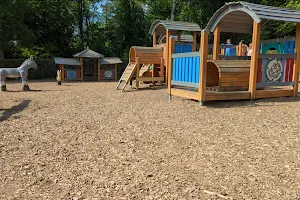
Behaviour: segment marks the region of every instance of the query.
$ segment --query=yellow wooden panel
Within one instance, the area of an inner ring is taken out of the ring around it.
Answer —
[[[280,97],[284,97],[293,96],[293,89],[274,89],[272,90],[257,90],[256,93],[256,98],[265,98]]]
[[[138,77],[139,81],[164,81],[164,77],[139,77],[139,79]]]
[[[189,99],[198,100],[199,100],[199,97],[198,92],[191,91],[178,89],[172,88],[171,89],[171,95],[177,96]]]
[[[207,101],[216,100],[235,100],[250,99],[250,92],[246,91],[242,91],[228,92],[221,92],[207,91],[206,94],[206,99]]]

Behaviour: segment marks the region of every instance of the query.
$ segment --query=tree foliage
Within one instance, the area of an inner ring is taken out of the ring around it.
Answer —
[[[0,59],[7,58],[13,58],[26,57],[29,55],[33,55],[44,58],[56,56],[70,56],[74,53],[80,51],[88,46],[93,49],[106,56],[112,56],[127,57],[129,49],[132,45],[151,46],[151,38],[148,32],[152,22],[157,19],[171,19],[183,21],[191,21],[197,23],[203,28],[214,13],[218,9],[227,2],[233,0],[117,0],[17,0],[0,0]],[[291,23],[275,22],[271,21],[263,25],[262,39],[281,37],[295,34],[295,24]],[[300,10],[300,0],[247,0],[249,2],[267,5],[291,8]],[[252,36],[237,34],[224,34],[223,38],[230,37],[237,41],[242,39],[246,41],[250,41]]]

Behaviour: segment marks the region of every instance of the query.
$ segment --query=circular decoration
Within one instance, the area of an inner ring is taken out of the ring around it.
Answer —
[[[268,79],[272,81],[279,81],[279,80],[281,77],[283,73],[283,66],[281,62],[282,61],[277,60],[273,60],[269,62],[266,68],[266,74]]]
[[[112,73],[111,71],[106,71],[105,73],[105,77],[110,78],[111,78],[113,74]]]

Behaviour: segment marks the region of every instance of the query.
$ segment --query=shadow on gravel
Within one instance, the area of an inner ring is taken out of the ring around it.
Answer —
[[[26,107],[27,108],[31,101],[32,100],[23,100],[21,103],[9,109],[2,109],[5,110],[0,117],[0,123],[6,120],[12,116],[13,115],[23,111]]]
[[[296,102],[300,102],[300,95],[298,92],[298,96],[294,97],[289,97],[269,98],[264,99],[248,100],[241,100],[221,101],[215,101],[205,102],[205,106],[215,108],[225,108],[244,107],[258,107],[277,106],[281,106],[277,104],[276,105],[270,104],[269,105],[266,103],[281,103]]]

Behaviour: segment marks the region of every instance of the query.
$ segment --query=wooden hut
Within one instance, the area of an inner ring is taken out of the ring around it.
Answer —
[[[75,58],[70,58],[54,57],[55,65],[56,63],[59,67],[59,70],[61,70],[61,77],[62,81],[67,80],[81,80],[81,68],[82,70],[81,63]]]
[[[300,54],[295,52],[300,52],[300,11],[290,9],[274,7],[243,2],[232,2],[226,4],[215,13],[209,21],[206,27],[201,33],[200,54],[191,53],[179,54],[173,54],[170,63],[171,67],[168,74],[169,85],[168,89],[170,100],[172,95],[198,100],[202,106],[205,101],[216,100],[251,99],[290,96],[296,96],[298,89],[298,77],[300,61]],[[285,54],[266,54],[260,52],[260,35],[261,25],[265,22],[271,20],[290,22],[296,22],[296,35],[295,50],[292,49]],[[252,34],[252,56],[231,56],[230,60],[224,58],[220,60],[220,32],[245,33]],[[214,34],[213,57],[213,61],[207,61],[208,49],[208,37],[210,31]],[[292,80],[285,80],[283,77],[284,72],[290,64],[292,59],[294,63],[292,72]],[[174,48],[174,39],[168,37],[171,53]],[[262,76],[266,79],[261,78]]]
[[[98,73],[98,76],[101,76],[97,79],[101,79],[101,77],[104,79],[114,79],[116,82],[118,75],[118,64],[124,63],[117,57],[105,57],[101,59],[101,66],[106,66],[108,67],[106,69],[103,67],[103,70],[100,70],[100,73]]]
[[[84,58],[92,60],[93,65],[93,69],[94,79],[97,80],[97,67],[98,69],[98,81],[100,81],[100,76],[101,58],[105,57],[103,55],[96,52],[92,50],[87,47],[88,48],[80,52],[73,55],[73,57],[78,58],[79,58],[81,65],[81,81],[83,81],[84,77],[84,65],[83,60]]]

